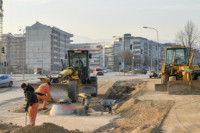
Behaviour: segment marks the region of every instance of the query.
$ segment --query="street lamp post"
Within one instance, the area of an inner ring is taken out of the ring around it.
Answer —
[[[146,29],[152,29],[155,30],[157,34],[157,43],[159,43],[158,30],[154,28],[151,27],[146,27],[145,25],[143,28],[146,28]],[[157,74],[159,70],[158,70],[158,56],[160,56],[158,55],[157,57]],[[157,50],[158,50],[158,53],[157,54],[159,54],[158,44],[157,44]],[[151,58],[152,58],[152,55],[151,55]],[[152,54],[152,53],[151,53]],[[152,59],[151,60],[152,60]],[[151,61],[152,62],[152,61]]]
[[[24,60],[25,48],[24,46],[23,49],[23,54],[22,55],[23,59],[22,57],[23,64],[23,68],[22,72],[23,78],[24,80],[24,67],[25,65]],[[25,34],[25,30],[24,29],[20,29],[18,30],[23,32],[23,41],[24,41]],[[22,42],[22,43],[23,43],[24,42]]]

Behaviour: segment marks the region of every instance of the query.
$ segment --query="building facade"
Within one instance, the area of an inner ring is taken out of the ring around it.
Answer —
[[[105,67],[108,69],[114,70],[114,49],[113,45],[109,46],[104,46],[105,56]]]
[[[11,73],[9,72],[20,74],[18,73],[22,73],[22,71],[26,72],[25,57],[26,57],[25,53],[26,55],[25,48],[26,50],[25,36],[22,34],[14,34],[8,33],[10,34],[5,34],[3,35],[4,45],[5,52],[4,57],[4,73]]]
[[[67,61],[66,56],[67,51],[73,47],[73,46],[69,44],[72,42],[71,37],[73,37],[73,34],[68,33],[55,27],[51,27],[46,25],[44,25],[38,22],[37,21],[34,25],[26,27],[26,62],[27,68],[32,70],[35,68],[43,68],[44,71],[60,71],[62,67],[61,62],[62,59],[64,61],[64,65],[67,65]]]

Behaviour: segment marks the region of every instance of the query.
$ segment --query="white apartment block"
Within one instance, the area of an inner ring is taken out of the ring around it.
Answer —
[[[28,69],[41,68],[46,71],[57,71],[61,70],[61,58],[64,62],[66,66],[67,64],[67,59],[65,58],[68,50],[73,48],[73,46],[69,43],[73,41],[69,39],[74,36],[73,35],[73,34],[68,33],[55,27],[51,27],[37,22],[31,26],[27,26],[26,29],[26,64],[28,68]]]

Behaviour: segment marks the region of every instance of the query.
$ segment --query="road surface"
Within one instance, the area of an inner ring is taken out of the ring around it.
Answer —
[[[173,100],[175,101],[175,105],[173,107],[170,111],[168,115],[163,122],[161,128],[161,132],[164,133],[199,133],[200,131],[200,95],[168,95],[167,93],[163,92],[155,92],[154,90],[154,86],[156,83],[160,83],[160,79],[147,79],[147,81],[149,81],[143,95],[138,99],[143,100]]]
[[[0,92],[0,121],[2,121],[8,123],[12,122],[14,124],[25,126],[25,113],[13,113],[13,109],[14,110],[21,107],[25,102],[24,101],[24,96],[23,92],[19,87],[21,82],[35,82],[39,81],[37,79],[38,75],[25,75],[26,78],[24,79],[21,78],[21,75],[17,75],[16,77],[12,77],[15,79],[14,87],[12,88],[0,88],[0,90],[2,89],[5,91]],[[99,111],[94,113],[89,116],[79,116],[75,115],[69,116],[54,116],[42,115],[40,114],[37,116],[36,125],[39,125],[45,122],[51,122],[64,127],[64,128],[72,130],[77,129],[82,130],[80,131],[90,132],[95,130],[112,122],[115,118],[120,117],[116,115],[112,116],[108,114],[101,116]],[[135,76],[129,75],[119,75],[119,73],[108,73],[104,75],[106,76],[98,76],[98,90],[99,94],[104,94],[107,90],[110,87],[118,80],[122,80],[138,78],[145,78],[148,76],[146,75],[133,75]]]

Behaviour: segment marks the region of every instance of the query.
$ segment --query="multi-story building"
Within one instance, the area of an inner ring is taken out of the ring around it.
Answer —
[[[104,48],[105,52],[105,67],[108,69],[114,70],[114,49],[113,45],[109,46],[105,46]]]
[[[10,73],[8,72],[18,73],[22,73],[23,69],[25,70],[24,72],[26,72],[26,68],[25,63],[25,45],[26,47],[25,39],[24,35],[20,34],[14,34],[8,33],[10,34],[4,34],[3,36],[5,52],[4,61],[4,72]]]
[[[69,49],[73,47],[69,43],[73,41],[69,38],[73,37],[73,34],[68,33],[55,27],[51,27],[46,25],[44,25],[38,22],[37,22],[31,26],[27,26],[26,29],[26,62],[28,69],[34,70],[32,69],[35,68],[43,68],[43,70],[48,71],[57,71],[61,70],[61,60],[63,60],[66,66],[67,64],[66,53]]]
[[[120,57],[124,58],[122,53],[121,57],[119,54],[124,52],[123,51],[125,50],[125,52],[128,50],[132,52],[133,56],[133,60],[131,57],[129,62],[134,62],[131,64],[129,63],[130,66],[127,68],[142,69],[147,69],[151,68],[154,70],[156,70],[157,65],[157,61],[160,69],[161,65],[161,61],[164,57],[164,50],[165,46],[164,45],[147,39],[142,37],[134,37],[130,35],[132,34],[124,34],[124,36],[120,38],[117,38],[114,43],[114,55],[115,71],[118,71],[120,67],[122,70],[123,68],[123,64],[124,66],[123,59],[119,59],[119,57]],[[127,67],[127,64],[125,64],[125,67]]]

